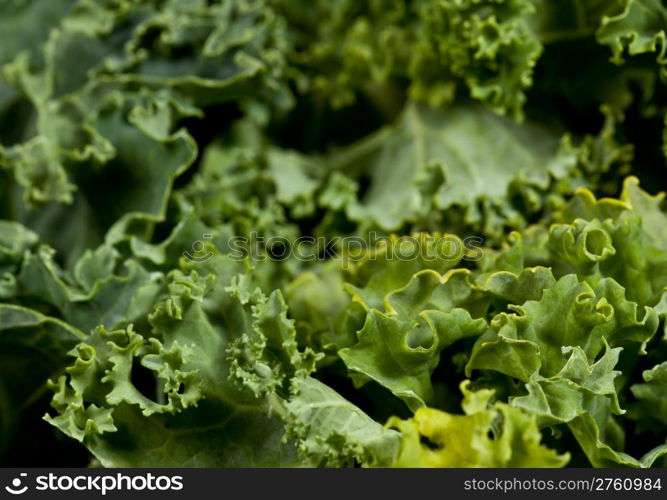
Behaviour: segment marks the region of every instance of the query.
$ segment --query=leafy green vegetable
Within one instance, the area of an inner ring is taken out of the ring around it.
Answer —
[[[418,409],[412,420],[402,421],[393,417],[387,425],[396,427],[405,435],[400,455],[395,465],[399,467],[562,467],[568,460],[568,456],[558,454],[540,444],[541,435],[533,417],[512,406],[497,402],[491,405],[493,391],[485,389],[473,393],[468,390],[469,381],[464,381],[461,386],[464,397],[462,404],[465,415],[454,415],[433,409]],[[423,444],[424,439],[430,444]]]
[[[92,461],[105,467],[451,467],[667,467],[667,208],[664,203],[667,99],[666,8],[659,0],[316,0],[6,0],[0,3],[0,465],[84,465]]]

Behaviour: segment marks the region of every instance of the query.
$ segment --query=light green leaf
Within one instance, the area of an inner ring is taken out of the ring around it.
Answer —
[[[406,286],[387,295],[385,302],[386,313],[373,308],[369,311],[364,326],[358,333],[358,343],[340,350],[338,354],[344,362],[357,386],[373,380],[388,389],[414,410],[428,404],[434,398],[431,375],[440,361],[440,352],[458,340],[481,334],[488,326],[483,318],[473,319],[468,311],[460,307],[471,294],[467,272],[463,270],[453,270],[443,276],[434,271],[426,270],[416,274]]]
[[[399,430],[403,436],[400,454],[394,466],[403,467],[563,467],[569,460],[568,454],[561,455],[541,444],[542,436],[532,415],[501,402],[492,403],[493,391],[485,389],[473,392],[468,389],[469,381],[465,381],[460,385],[465,398],[462,403],[464,415],[456,415],[429,408],[419,409],[411,420],[391,419],[386,426]]]
[[[518,186],[529,186],[539,191],[547,190],[555,179],[562,179],[571,174],[576,164],[576,158],[572,148],[560,142],[559,138],[533,124],[518,125],[475,106],[458,106],[441,110],[433,110],[410,103],[397,123],[332,156],[330,160],[331,167],[355,179],[361,172],[370,177],[370,188],[360,202],[346,206],[350,218],[363,224],[373,223],[386,230],[395,230],[407,222],[420,224],[435,211],[460,207],[465,213],[466,221],[491,233],[502,224],[513,226],[521,225],[524,216],[507,201]],[[428,193],[420,187],[424,176],[431,180]]]

